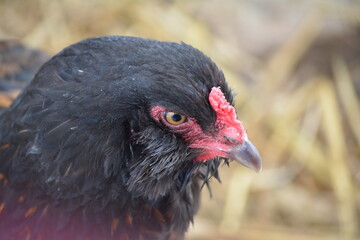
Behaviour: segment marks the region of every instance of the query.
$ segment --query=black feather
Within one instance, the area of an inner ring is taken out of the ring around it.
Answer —
[[[0,172],[8,182],[0,185],[0,202],[5,206],[0,213],[0,239],[24,238],[30,233],[31,239],[177,239],[182,239],[198,208],[201,183],[208,185],[212,176],[219,179],[218,170],[221,160],[217,159],[201,163],[194,160],[199,153],[189,148],[187,142],[150,117],[150,106],[157,105],[193,117],[205,132],[213,131],[216,118],[207,98],[212,87],[220,86],[229,102],[233,100],[222,73],[210,59],[189,45],[127,37],[112,36],[88,39],[66,48],[43,65],[31,83],[7,110],[0,117]]]

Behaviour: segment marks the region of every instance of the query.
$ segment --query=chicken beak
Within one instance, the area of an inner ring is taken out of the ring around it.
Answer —
[[[229,154],[230,158],[253,170],[258,173],[261,169],[261,166],[262,162],[261,157],[258,151],[254,145],[248,140],[245,140],[243,143],[236,146],[230,149]]]

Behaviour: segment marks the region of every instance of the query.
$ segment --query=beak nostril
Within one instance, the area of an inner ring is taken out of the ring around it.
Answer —
[[[230,158],[242,164],[247,167],[252,169],[258,172],[261,170],[261,162],[262,162],[260,154],[253,144],[249,141],[247,140],[242,143],[242,144],[235,147],[231,149],[230,154]]]
[[[239,143],[236,139],[226,136],[224,136],[224,139],[228,142],[232,144],[238,144]]]

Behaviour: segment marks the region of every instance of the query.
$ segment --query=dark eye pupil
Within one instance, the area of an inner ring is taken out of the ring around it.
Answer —
[[[177,122],[181,121],[182,117],[180,114],[175,114],[172,116],[172,120],[175,122]]]

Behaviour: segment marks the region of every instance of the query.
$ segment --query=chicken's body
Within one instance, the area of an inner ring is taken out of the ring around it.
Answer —
[[[221,159],[236,158],[245,165],[259,168],[259,157],[247,140],[246,135],[231,106],[232,97],[222,73],[211,60],[197,50],[187,45],[126,37],[101,37],[82,41],[63,50],[42,67],[31,83],[15,101],[11,107],[0,116],[0,239],[65,239],[174,240],[182,239],[199,206],[200,181],[207,181],[210,176],[215,175]]]

